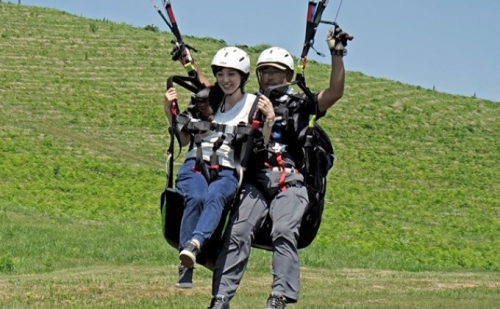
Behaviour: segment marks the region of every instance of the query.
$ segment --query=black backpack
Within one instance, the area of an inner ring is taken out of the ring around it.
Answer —
[[[324,202],[327,186],[327,175],[329,171],[333,166],[335,158],[332,144],[329,137],[319,124],[315,122],[313,127],[304,129],[301,135],[304,140],[303,151],[304,159],[302,172],[307,190],[309,199],[309,203],[303,216],[301,225],[299,230],[298,249],[304,248],[310,245],[315,238],[320,227],[324,206]],[[266,250],[272,250],[272,241],[271,236],[272,222],[268,216],[262,228],[256,234],[252,246],[258,248]]]
[[[300,235],[298,247],[301,248],[307,247],[315,238],[320,225],[324,206],[324,202],[327,186],[327,175],[329,171],[333,166],[335,159],[334,150],[329,137],[319,124],[315,123],[307,134],[305,144],[303,148],[304,152],[304,167],[303,171],[309,199],[309,204],[303,218],[300,230]]]

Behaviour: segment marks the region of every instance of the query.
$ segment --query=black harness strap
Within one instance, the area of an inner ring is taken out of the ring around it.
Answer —
[[[232,134],[234,137],[234,142],[235,144],[245,136],[251,135],[252,129],[247,125],[242,123],[236,126],[232,126],[223,124],[219,124],[206,121],[200,121],[189,118],[187,115],[181,114],[179,118],[182,119],[182,125],[178,124],[177,129],[187,133],[194,133],[194,141],[193,141],[197,148],[196,159],[194,170],[201,173],[209,183],[218,176],[218,174],[220,167],[219,165],[217,151],[223,144],[227,134]],[[213,143],[212,154],[210,157],[210,163],[208,164],[204,161],[203,157],[201,132],[211,131],[218,133],[222,133],[217,140]],[[240,147],[236,147],[234,156],[235,164],[235,168],[241,181],[242,174],[239,157],[240,151],[239,152]]]
[[[245,146],[243,151],[238,153],[238,163],[242,170],[245,170],[248,164],[248,162],[254,150],[254,143],[256,138],[262,134],[259,129],[262,122],[261,118],[261,114],[257,106],[258,106],[259,96],[257,96],[254,102],[250,111],[249,119],[250,127],[246,127],[248,128]],[[236,158],[236,152],[235,155]]]
[[[167,89],[173,86],[173,83],[175,83],[190,91],[194,93],[198,92],[204,88],[206,88],[205,85],[200,82],[198,78],[194,78],[190,76],[180,76],[174,75],[176,76],[170,76],[167,81]]]
[[[182,148],[180,137],[180,130],[177,130],[178,120],[182,126],[182,123],[186,121],[180,116],[180,111],[177,102],[173,102],[171,108],[172,122],[170,126],[169,131],[171,137],[168,152],[173,155],[174,147],[174,139],[176,138],[178,142],[179,150],[180,155]],[[197,78],[182,76],[170,76],[167,80],[166,84],[166,88],[169,89],[176,83],[189,90],[195,93],[204,88],[204,86]],[[173,157],[172,162],[173,164]]]

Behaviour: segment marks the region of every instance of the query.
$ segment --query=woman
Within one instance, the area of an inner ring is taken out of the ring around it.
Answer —
[[[181,223],[180,240],[180,255],[179,277],[176,286],[180,288],[188,288],[192,287],[193,268],[196,258],[204,244],[208,241],[218,225],[225,205],[234,200],[238,187],[238,178],[235,170],[234,153],[231,145],[234,135],[228,132],[227,128],[222,132],[208,131],[200,134],[201,143],[197,143],[188,153],[185,161],[179,169],[176,179],[176,190],[185,198],[184,213]],[[216,83],[210,90],[208,115],[206,109],[197,111],[203,115],[199,118],[209,119],[218,124],[229,126],[236,126],[240,123],[247,123],[250,111],[256,98],[254,94],[244,93],[244,86],[249,76],[250,70],[250,62],[248,54],[237,47],[227,47],[218,51],[214,57],[211,64]],[[198,147],[200,147],[204,163],[209,165],[213,154],[217,154],[217,172],[215,177],[207,178],[196,163]],[[177,93],[175,88],[169,88],[165,95],[165,111],[170,122],[171,119],[170,107],[173,101],[177,100]],[[259,108],[268,122],[274,119],[274,112],[271,104],[267,105],[258,104]]]

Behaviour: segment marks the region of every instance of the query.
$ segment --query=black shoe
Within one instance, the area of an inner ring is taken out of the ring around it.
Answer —
[[[192,288],[192,280],[193,272],[194,268],[188,268],[182,265],[179,265],[178,272],[179,270],[179,276],[176,285],[177,288]]]
[[[286,297],[280,295],[272,294],[268,297],[266,309],[282,309],[286,307]]]
[[[223,296],[216,296],[212,298],[210,305],[207,309],[230,309],[229,302],[228,298]]]
[[[184,244],[184,249],[180,252],[179,257],[182,265],[187,266],[185,267],[191,268],[193,267],[196,261],[196,256],[199,254],[200,250],[196,244],[192,241],[190,240]]]

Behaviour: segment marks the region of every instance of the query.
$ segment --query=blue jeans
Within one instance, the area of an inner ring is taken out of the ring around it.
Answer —
[[[195,163],[195,159],[187,159],[181,166],[178,172],[176,180],[176,191],[184,197],[184,213],[181,222],[180,238],[179,249],[182,250],[185,243],[193,238],[199,241],[202,246],[208,241],[218,225],[225,205],[234,200],[238,185],[238,180],[235,170],[227,168],[223,168],[219,171],[219,175],[209,183],[201,173],[193,170]]]

